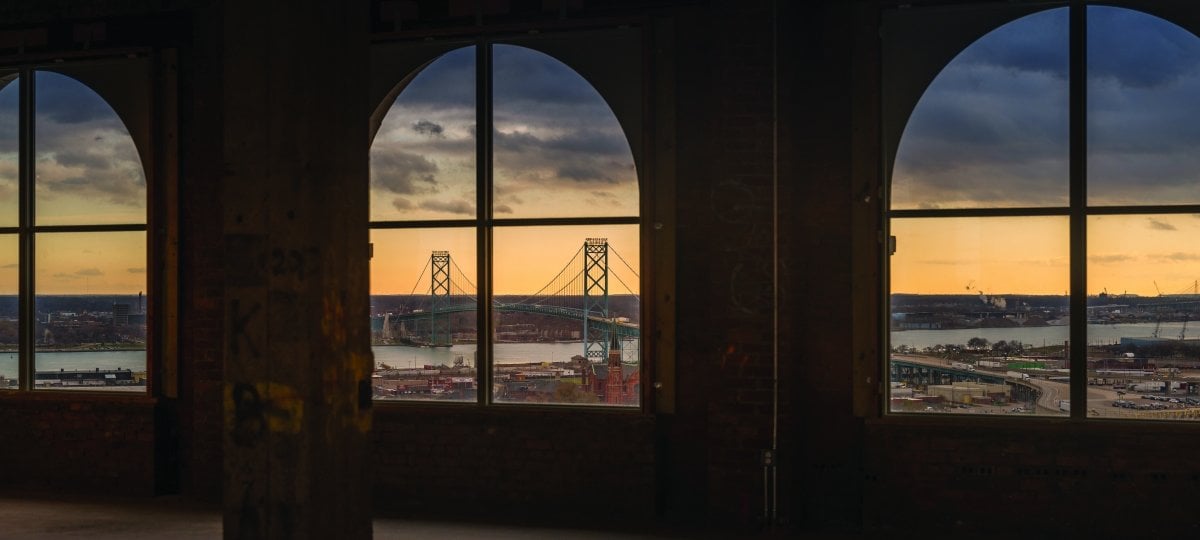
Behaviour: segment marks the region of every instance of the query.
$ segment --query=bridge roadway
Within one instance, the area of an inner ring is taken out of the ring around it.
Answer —
[[[493,310],[501,312],[521,312],[552,316],[572,320],[582,320],[584,316],[584,309],[536,304],[506,304],[493,302]],[[619,321],[613,318],[607,318],[588,314],[587,319],[592,322],[608,325],[610,330],[623,337],[640,337],[640,330],[639,325],[632,323]],[[473,303],[441,307],[435,312],[438,314],[457,313],[475,311],[478,307]],[[393,320],[410,320],[428,318],[432,312],[424,311],[393,316]]]

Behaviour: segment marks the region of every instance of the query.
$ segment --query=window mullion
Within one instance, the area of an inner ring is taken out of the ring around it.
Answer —
[[[34,238],[32,230],[35,221],[34,206],[35,151],[34,146],[34,79],[32,70],[22,70],[19,76],[19,124],[18,189],[19,195],[18,226],[19,260],[18,279],[18,367],[19,389],[32,390],[34,381],[33,346],[35,342],[36,309],[34,299]]]
[[[1069,372],[1071,408],[1070,414],[1073,419],[1084,419],[1087,413],[1086,399],[1087,393],[1087,232],[1086,147],[1087,81],[1086,77],[1087,11],[1084,0],[1072,0],[1069,10],[1069,101],[1070,229],[1070,327]]]
[[[477,400],[482,404],[492,403],[493,344],[491,339],[493,322],[492,313],[492,232],[491,227],[492,213],[492,110],[492,45],[487,40],[479,39],[476,48],[476,148],[477,199],[476,203],[477,292],[477,348],[476,375],[478,387]]]

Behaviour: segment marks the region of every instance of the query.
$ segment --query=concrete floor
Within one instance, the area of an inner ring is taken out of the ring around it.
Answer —
[[[220,509],[202,507],[174,497],[161,497],[150,499],[108,499],[71,497],[17,496],[11,493],[0,493],[0,540],[39,540],[85,538],[92,540],[113,540],[162,539],[183,540],[220,538],[222,534]],[[506,540],[529,539],[593,540],[634,540],[660,538],[744,538],[745,534],[736,535],[672,531],[656,531],[652,533],[628,533],[482,524],[403,520],[399,519],[375,519],[375,539],[473,539]]]

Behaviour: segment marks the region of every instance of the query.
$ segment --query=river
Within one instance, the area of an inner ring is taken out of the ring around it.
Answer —
[[[37,371],[59,370],[130,369],[137,371],[145,371],[145,351],[79,351],[75,352],[41,352],[36,355]],[[376,363],[385,363],[395,368],[416,367],[427,365],[453,365],[455,359],[461,357],[466,365],[475,365],[476,344],[463,344],[445,348],[398,346],[372,346]],[[500,343],[493,345],[497,364],[510,364],[530,362],[563,362],[583,353],[583,345],[579,342],[557,343]],[[18,360],[15,352],[0,353],[0,376],[16,379]]]
[[[965,345],[972,337],[980,337],[991,343],[1016,340],[1028,346],[1060,345],[1069,339],[1069,326],[1044,326],[1038,327],[994,328],[978,328],[943,330],[908,330],[891,332],[891,347],[905,345],[920,349],[939,344],[950,344]],[[1104,345],[1118,343],[1121,337],[1150,337],[1155,330],[1155,323],[1105,324],[1088,324],[1088,345]],[[1183,322],[1167,323],[1163,322],[1159,330],[1160,337],[1178,338],[1182,329]],[[1193,323],[1189,326],[1188,337],[1200,337],[1200,323]]]

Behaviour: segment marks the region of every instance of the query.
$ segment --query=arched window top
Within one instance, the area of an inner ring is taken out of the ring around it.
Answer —
[[[104,98],[77,79],[51,71],[35,70],[35,165],[36,221],[38,225],[123,224],[141,224],[146,222],[146,179],[137,148],[125,124]],[[4,91],[15,86],[10,84]]]
[[[1068,47],[1066,8],[1039,12],[1008,23],[983,36],[959,53],[932,81],[916,105],[900,139],[892,172],[891,208],[961,208],[1007,206],[1058,206],[1067,204],[1068,184]]]
[[[931,82],[910,115],[896,149],[891,178],[892,209],[1016,207],[1051,207],[1068,205],[1068,8],[1056,8],[1027,15],[994,29],[961,51]],[[1193,106],[1200,91],[1200,41],[1195,34],[1159,17],[1120,7],[1092,6],[1087,7],[1088,40],[1088,203],[1095,205],[1200,203],[1200,108]]]
[[[629,143],[615,115],[600,93],[580,74],[550,55],[519,45],[495,44],[492,49],[492,159],[490,165],[493,190],[489,194],[493,218],[585,217],[637,217],[639,209],[637,173]],[[477,168],[480,164],[475,141],[476,117],[476,47],[465,47],[443,54],[412,77],[398,94],[380,125],[371,149],[372,221],[477,218]]]
[[[638,212],[638,179],[630,146],[613,111],[592,85],[570,67],[548,55],[525,47],[497,44],[494,49],[494,137],[496,214],[514,217],[615,216],[636,216]]]
[[[371,221],[397,220],[470,219],[475,218],[476,200],[476,158],[475,47],[465,47],[445,53],[425,66],[404,85],[381,122],[370,151],[371,199]]]

